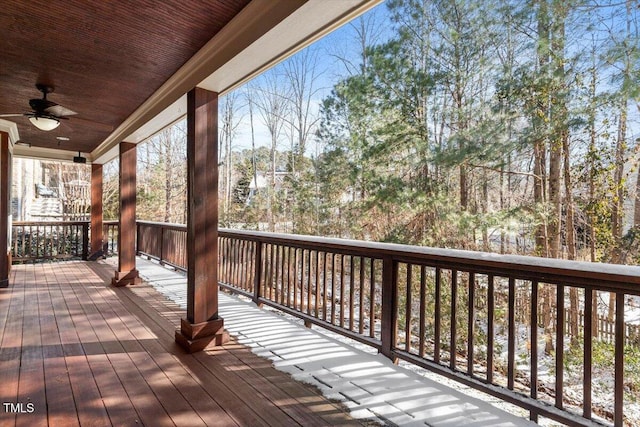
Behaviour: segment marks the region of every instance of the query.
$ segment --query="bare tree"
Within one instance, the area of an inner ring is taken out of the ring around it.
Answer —
[[[232,204],[232,190],[233,164],[232,153],[234,140],[237,135],[238,128],[241,122],[242,118],[240,114],[241,105],[240,104],[240,92],[231,92],[224,97],[221,104],[220,125],[220,136],[219,140],[220,148],[220,154],[224,158],[222,168],[224,178],[221,187],[223,193],[222,202],[222,222],[228,226],[231,217],[230,212]]]
[[[312,134],[319,119],[317,112],[313,111],[315,99],[322,90],[317,85],[320,74],[317,51],[308,47],[283,63],[283,70],[289,89],[286,94],[288,107],[287,114],[283,118],[292,128],[293,153],[295,157],[292,167],[295,175],[295,161],[304,156],[309,139]]]
[[[139,150],[143,155],[139,158],[138,167],[142,172],[138,181],[138,214],[141,219],[156,220],[162,220],[166,222],[186,222],[186,129],[185,122],[180,122],[163,130],[149,140],[139,145]]]
[[[270,231],[275,231],[275,216],[274,212],[276,199],[276,180],[277,158],[277,150],[283,130],[285,122],[283,118],[285,114],[287,96],[279,75],[274,70],[261,76],[254,89],[256,92],[255,101],[255,105],[262,120],[268,131],[270,139],[270,171],[267,192],[267,210],[268,226]]]

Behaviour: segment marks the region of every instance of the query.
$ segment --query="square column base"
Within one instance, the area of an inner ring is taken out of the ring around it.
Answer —
[[[115,287],[120,287],[130,285],[137,285],[142,283],[142,279],[140,278],[137,270],[133,270],[129,271],[122,272],[118,271],[115,272],[115,276],[112,280],[111,284]]]
[[[0,280],[0,288],[8,288],[9,286],[9,280],[7,279],[3,279],[5,280]]]
[[[106,258],[102,249],[92,253],[88,256],[88,260],[91,261],[95,261],[97,260]]]
[[[229,341],[229,336],[223,327],[224,322],[222,318],[217,319],[195,324],[191,324],[187,319],[181,319],[181,328],[175,331],[175,341],[188,353],[195,353],[201,351],[210,346],[219,346],[224,344]]]

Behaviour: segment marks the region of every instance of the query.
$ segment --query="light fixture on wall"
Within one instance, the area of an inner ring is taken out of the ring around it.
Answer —
[[[52,117],[42,116],[35,115],[29,118],[30,122],[36,127],[41,130],[46,131],[50,131],[58,127],[60,123],[57,119]]]

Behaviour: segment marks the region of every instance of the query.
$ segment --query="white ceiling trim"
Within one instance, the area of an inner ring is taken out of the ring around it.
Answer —
[[[73,158],[80,154],[83,157],[87,158],[87,164],[91,164],[91,156],[87,153],[80,153],[76,151],[70,151],[66,150],[41,147],[37,147],[19,144],[13,146],[13,153],[14,157],[37,159],[44,160],[54,160],[66,162],[73,162]]]
[[[222,95],[234,89],[257,76],[323,37],[329,33],[352,20],[383,1],[384,0],[310,0],[286,18],[269,32],[246,48],[241,54],[235,57],[198,84],[198,87],[217,92]]]

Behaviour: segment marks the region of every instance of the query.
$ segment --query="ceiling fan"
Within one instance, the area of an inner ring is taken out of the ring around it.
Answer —
[[[24,116],[28,117],[31,123],[40,130],[47,131],[53,130],[59,126],[61,120],[66,120],[67,116],[76,115],[77,113],[58,104],[47,99],[47,94],[54,92],[54,87],[37,83],[36,88],[44,94],[41,99],[37,98],[29,100],[29,104],[33,111],[24,113],[4,114],[0,114],[0,117],[15,117]]]
[[[31,123],[37,128],[44,131],[51,131],[59,126],[61,120],[68,120],[68,116],[73,116],[78,114],[78,113],[47,99],[47,94],[54,92],[54,87],[46,84],[37,83],[36,88],[43,94],[42,98],[29,99],[29,104],[32,109],[32,112],[5,114],[0,114],[0,118],[7,117],[19,117],[23,116],[28,117]],[[97,127],[101,130],[108,131],[114,130],[112,126],[83,119],[78,118],[74,118],[74,122],[84,122],[91,126]]]

